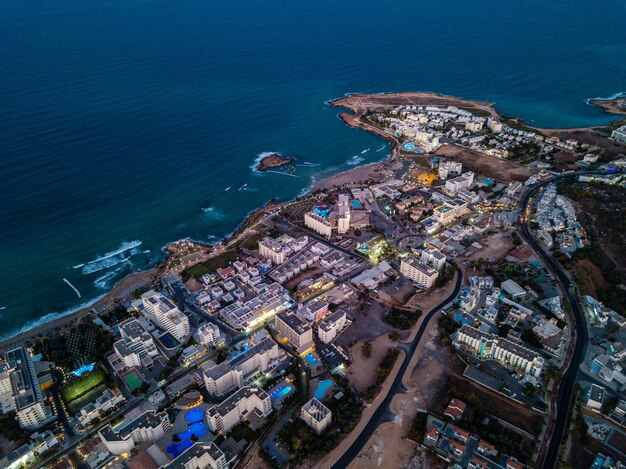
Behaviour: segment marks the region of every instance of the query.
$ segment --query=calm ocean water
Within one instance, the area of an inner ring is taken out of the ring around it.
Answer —
[[[308,187],[312,180],[356,164],[384,159],[388,150],[381,139],[344,126],[324,101],[352,92],[430,91],[495,101],[499,110],[544,127],[600,125],[611,119],[586,103],[584,99],[626,91],[626,19],[626,4],[621,0],[595,2],[567,1],[486,2],[399,0],[389,5],[367,0],[297,2],[120,0],[88,2],[73,0],[3,0],[0,7],[0,335],[5,335],[80,305],[106,292],[129,268],[140,269],[157,260],[165,243],[185,236],[214,241],[232,231],[249,212],[273,196],[289,199]],[[250,168],[258,154],[275,150],[321,166],[297,169],[296,178],[273,174],[256,175]],[[66,278],[81,292],[82,299],[62,280]]]

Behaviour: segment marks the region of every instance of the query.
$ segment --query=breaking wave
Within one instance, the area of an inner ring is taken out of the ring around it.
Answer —
[[[101,270],[110,268],[127,261],[132,255],[139,254],[141,251],[136,248],[142,244],[142,241],[136,240],[134,241],[124,242],[116,250],[105,253],[104,255],[86,263],[78,266],[74,266],[74,268],[78,268],[82,267],[82,273],[85,275],[91,274]]]

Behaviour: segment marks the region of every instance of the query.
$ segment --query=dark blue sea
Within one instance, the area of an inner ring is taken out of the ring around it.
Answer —
[[[183,237],[212,241],[229,234],[249,212],[274,196],[282,200],[296,196],[320,178],[358,164],[384,159],[389,151],[382,139],[345,127],[325,101],[354,92],[429,91],[495,101],[499,110],[544,127],[572,127],[607,124],[612,118],[584,102],[588,97],[606,97],[626,90],[626,4],[623,0],[589,1],[448,1],[400,0],[385,2],[365,0],[261,1],[156,0],[2,0],[0,8],[0,336],[8,334],[76,308],[105,293],[130,268],[142,269],[159,260],[164,243]],[[254,173],[250,167],[262,152],[280,152],[320,166],[299,167],[295,177]],[[81,298],[63,281],[64,277],[80,291]]]

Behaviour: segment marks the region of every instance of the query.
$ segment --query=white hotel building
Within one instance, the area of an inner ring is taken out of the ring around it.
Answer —
[[[337,335],[345,326],[347,319],[346,312],[340,309],[336,311],[321,321],[318,326],[318,336],[321,341],[327,344],[333,341]]]
[[[332,222],[327,218],[325,218],[318,214],[313,212],[307,212],[304,216],[304,220],[305,226],[309,228],[313,231],[319,234],[328,238],[332,237]]]
[[[401,273],[412,281],[417,286],[422,289],[427,289],[432,287],[439,274],[438,270],[421,262],[413,256],[409,256],[401,260]]]
[[[6,413],[15,410],[20,427],[26,430],[35,430],[56,418],[50,409],[46,406],[43,393],[40,387],[33,362],[25,348],[19,347],[6,353],[4,362],[0,368],[0,402],[2,413]]]
[[[253,413],[260,418],[266,418],[272,411],[272,406],[271,399],[267,392],[258,387],[243,387],[221,403],[208,409],[206,416],[209,428],[212,432],[226,434],[234,427],[241,422],[247,419],[248,415]]]
[[[275,239],[270,237],[266,237],[259,242],[259,251],[260,255],[272,261],[273,264],[279,265],[285,262],[290,255],[303,249],[308,244],[309,240],[306,235],[296,239],[284,234]]]
[[[100,438],[110,453],[117,455],[130,452],[137,445],[143,443],[153,443],[163,438],[170,429],[170,422],[166,412],[157,413],[153,410],[144,413],[134,420],[120,428],[115,430],[109,425],[106,426],[99,431]]]
[[[190,447],[169,463],[163,466],[163,469],[228,469],[229,465],[226,456],[214,442],[196,442]]]
[[[462,346],[467,350],[471,351],[475,356],[494,359],[507,367],[521,371],[525,374],[528,381],[536,381],[539,377],[543,369],[545,363],[544,359],[540,355],[525,347],[509,340],[496,335],[483,332],[466,324],[465,324],[456,332],[455,346]]]
[[[305,404],[301,409],[300,418],[319,435],[332,423],[332,412],[316,398],[313,398]]]
[[[161,294],[151,290],[141,296],[144,309],[144,313],[148,318],[152,322],[161,329],[167,331],[179,341],[182,342],[189,334],[190,330],[189,321],[186,315],[181,312],[170,300]]]
[[[271,338],[266,338],[258,344],[229,361],[213,367],[203,370],[203,377],[207,391],[213,396],[222,396],[232,391],[243,387],[261,373],[266,373],[277,367],[286,357],[286,355]]]

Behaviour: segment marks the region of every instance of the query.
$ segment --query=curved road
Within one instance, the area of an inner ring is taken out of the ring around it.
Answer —
[[[524,216],[532,195],[539,189],[551,183],[566,178],[576,176],[580,173],[570,173],[570,174],[558,176],[535,186],[522,198],[522,217],[520,221],[519,231],[522,237],[552,270],[565,290],[572,308],[573,315],[575,320],[573,325],[575,336],[574,348],[566,358],[567,367],[561,378],[554,403],[557,417],[549,419],[547,431],[553,431],[542,462],[541,455],[536,466],[548,469],[555,468],[558,460],[561,443],[564,437],[570,411],[578,369],[584,357],[588,341],[588,334],[583,314],[579,305],[574,289],[574,285],[567,274],[561,267],[543,248],[532,235]]]
[[[408,344],[408,351],[404,348],[406,352],[400,368],[387,394],[374,413],[367,424],[355,440],[339,459],[331,467],[331,469],[345,469],[357,457],[359,453],[374,433],[377,427],[386,420],[389,410],[389,406],[395,394],[401,391],[401,382],[416,349],[430,321],[435,314],[458,295],[461,287],[463,277],[461,270],[457,268],[457,277],[454,291],[443,301],[428,312],[424,318],[413,341]]]

